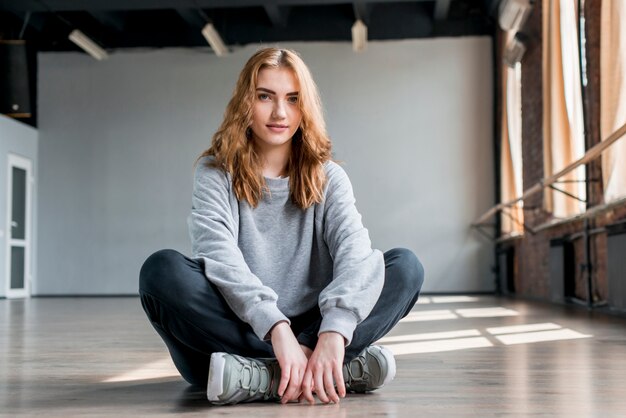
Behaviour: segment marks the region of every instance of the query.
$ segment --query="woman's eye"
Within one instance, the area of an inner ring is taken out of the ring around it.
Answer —
[[[296,96],[290,96],[287,100],[289,101],[287,102],[294,104],[298,102],[298,97]]]
[[[269,95],[267,94],[262,93],[258,95],[258,97],[259,99],[265,101],[263,100],[267,100],[269,99]]]

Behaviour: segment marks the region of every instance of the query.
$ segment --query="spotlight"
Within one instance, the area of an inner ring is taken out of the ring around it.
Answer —
[[[229,51],[227,47],[219,34],[212,23],[207,23],[202,30],[203,35],[214,51],[217,56],[227,55]]]
[[[358,19],[353,25],[351,31],[352,29],[352,39],[353,49],[355,52],[359,52],[364,51],[367,47],[367,27],[362,20]]]
[[[78,29],[74,29],[69,35],[69,39],[78,46],[94,58],[98,60],[103,60],[108,58],[108,53]]]

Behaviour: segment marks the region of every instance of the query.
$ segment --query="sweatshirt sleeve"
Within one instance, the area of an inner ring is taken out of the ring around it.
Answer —
[[[251,272],[237,244],[236,224],[232,214],[229,193],[231,183],[223,170],[207,166],[208,158],[199,160],[195,171],[191,213],[188,219],[188,224],[194,258],[203,258],[206,278],[217,287],[234,313],[243,321],[249,324],[260,339],[264,339],[273,325],[280,321],[290,321],[277,307],[277,294],[270,288],[263,285],[259,278]]]
[[[356,325],[363,321],[369,314],[380,296],[384,282],[384,260],[381,252],[371,248],[371,243],[367,229],[362,225],[361,216],[357,211],[351,183],[345,171],[335,163],[329,162],[327,173],[328,179],[324,212],[324,238],[333,260],[333,279],[321,293],[319,297],[319,306],[323,317],[319,332],[335,331],[341,334],[350,345]]]

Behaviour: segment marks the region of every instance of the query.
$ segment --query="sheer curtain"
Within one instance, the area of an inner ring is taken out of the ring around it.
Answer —
[[[577,0],[544,0],[543,5],[543,94],[544,112],[543,121],[544,143],[544,176],[552,175],[584,155],[584,137],[577,26]],[[556,217],[569,217],[585,211],[585,204],[560,191],[546,189],[544,197],[546,209]],[[560,179],[554,186],[584,201],[586,197],[584,166],[581,166]]]
[[[513,69],[503,63],[499,63],[502,67],[502,112],[501,153],[500,157],[501,165],[501,200],[505,202],[520,197],[523,191],[522,178],[521,131],[521,67],[519,63]],[[505,208],[501,214],[501,223],[502,233],[514,235],[523,233],[523,202],[519,202],[509,208]],[[515,35],[511,32],[505,32],[504,37],[505,48]]]
[[[601,139],[606,139],[626,122],[626,5],[624,1],[617,1],[603,0],[602,4],[601,19],[601,103]],[[602,172],[606,203],[626,196],[626,138],[621,138],[608,148],[602,155]]]

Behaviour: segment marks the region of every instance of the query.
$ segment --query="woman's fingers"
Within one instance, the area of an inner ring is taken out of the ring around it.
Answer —
[[[339,398],[336,392],[333,380],[333,370],[332,365],[328,364],[323,372],[323,376],[324,384],[325,391],[329,400],[335,403],[339,403]]]
[[[286,403],[292,400],[297,400],[297,399],[301,392],[302,374],[300,370],[296,367],[291,369],[289,384],[281,399],[281,403]]]
[[[304,375],[301,387],[302,389],[302,394],[300,395],[300,399],[304,399],[311,404],[314,404],[315,402],[312,392],[314,388],[313,383],[313,379],[311,370],[307,369]]]
[[[281,369],[280,381],[277,390],[277,394],[282,398],[281,401],[285,403],[291,400],[295,400],[300,396],[302,379],[307,365],[307,358],[302,350],[291,329],[286,322],[280,322],[271,329],[271,341],[277,359]]]
[[[282,397],[290,381],[291,372],[291,368],[287,366],[283,367],[281,364],[281,373],[280,382],[278,387],[277,394]]]
[[[342,398],[344,398],[346,394],[345,384],[344,381],[343,377],[342,364],[340,363],[334,367],[333,368],[333,375],[337,391],[338,396]]]
[[[345,386],[343,382],[342,370],[342,365],[345,348],[345,339],[341,334],[334,332],[325,332],[320,334],[315,348],[308,362],[307,373],[311,374],[315,392],[320,400],[324,403],[334,402],[338,403],[341,397],[345,396]]]
[[[315,390],[318,397],[323,403],[329,403],[330,401],[325,391],[324,386],[323,368],[318,368],[320,369],[315,370],[313,374],[313,378],[315,387]]]

